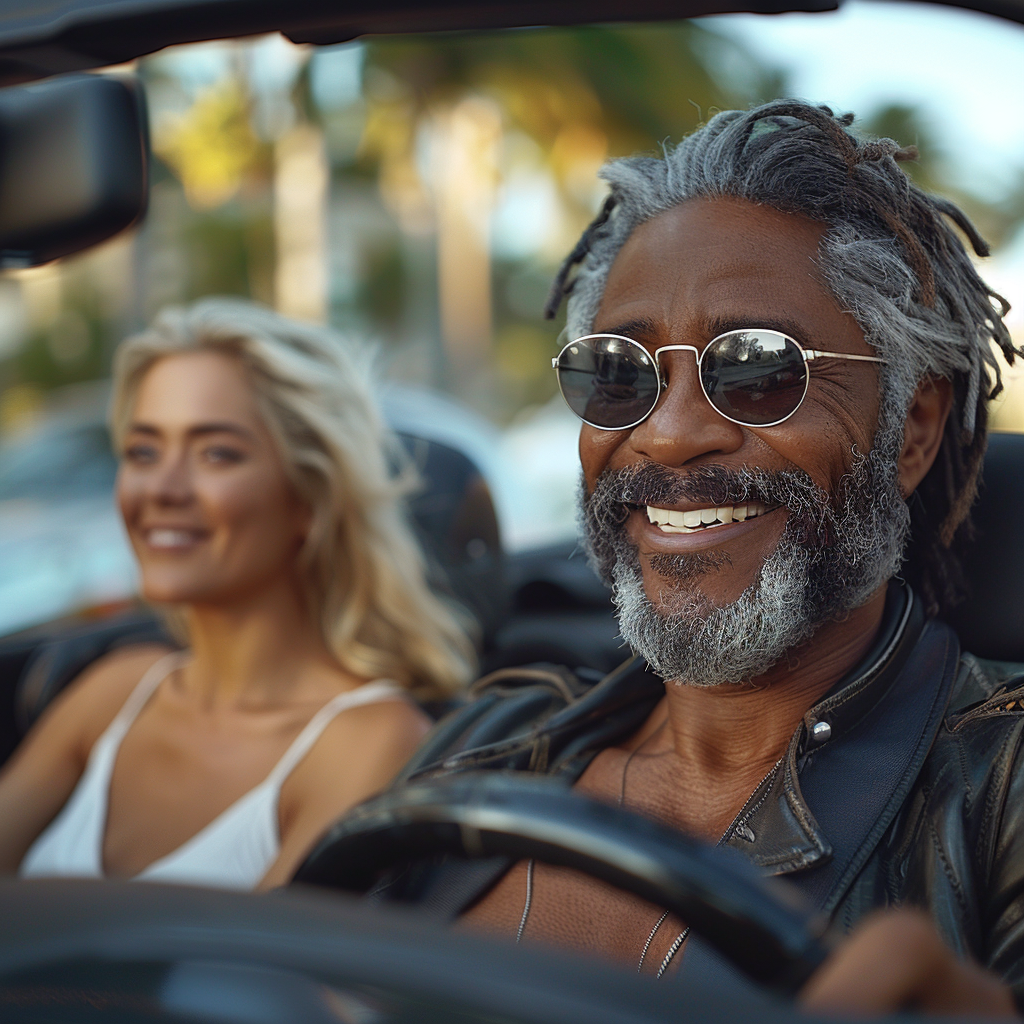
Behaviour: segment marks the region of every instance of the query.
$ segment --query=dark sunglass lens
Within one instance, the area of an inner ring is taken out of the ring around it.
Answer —
[[[639,346],[624,339],[610,336],[596,336],[571,343],[560,355],[557,366],[560,387],[567,404],[577,416],[594,425],[614,429],[627,427],[639,421],[653,409],[658,397],[658,380],[652,357]]]
[[[702,382],[711,403],[726,416],[750,426],[768,425],[785,419],[799,407],[806,389],[806,365],[799,347],[790,339],[776,331],[731,331],[715,339],[706,350],[701,365]]]

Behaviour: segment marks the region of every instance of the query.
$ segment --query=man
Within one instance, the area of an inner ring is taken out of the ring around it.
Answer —
[[[986,444],[986,399],[999,387],[994,342],[1011,362],[1015,351],[1001,319],[1007,308],[979,279],[948,218],[985,254],[985,246],[960,210],[915,188],[896,164],[911,155],[889,140],[865,141],[847,130],[853,119],[800,103],[779,100],[752,111],[721,113],[663,158],[620,159],[605,169],[610,198],[562,269],[553,306],[568,292],[568,338],[556,364],[563,395],[581,419],[581,519],[590,558],[613,592],[623,636],[652,671],[636,660],[590,689],[571,744],[544,732],[551,706],[511,731],[498,760],[472,707],[417,759],[419,778],[494,764],[557,773],[583,791],[743,852],[767,873],[788,877],[852,936],[803,991],[807,1005],[867,1012],[904,1007],[1012,1015],[1024,985],[1024,778],[1018,762],[1024,725],[1005,674],[958,651],[955,635],[934,619],[957,595],[955,542],[964,530]],[[529,862],[482,874],[451,867],[434,885],[467,924],[607,955],[651,973],[688,969],[687,928],[658,909],[573,872]],[[910,537],[915,549],[907,586],[898,578]],[[863,922],[875,907],[921,907]],[[599,729],[601,700],[621,725]]]

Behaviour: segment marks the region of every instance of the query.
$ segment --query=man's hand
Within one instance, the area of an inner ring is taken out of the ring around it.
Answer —
[[[805,985],[799,997],[804,1009],[813,1012],[858,1015],[871,1015],[910,1009],[933,1014],[964,1015],[1017,1019],[1017,1011],[1009,988],[974,962],[962,960],[946,947],[928,917],[919,911],[901,910],[876,913],[861,923]]]

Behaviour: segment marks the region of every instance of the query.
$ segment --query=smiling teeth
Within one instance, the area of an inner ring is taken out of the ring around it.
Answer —
[[[683,512],[646,505],[648,520],[666,533],[693,533],[735,522],[740,522],[764,514],[767,510],[766,506],[759,502],[750,502],[743,505],[705,508]]]
[[[147,539],[150,546],[161,548],[181,547],[193,543],[196,539],[195,534],[185,530],[163,529],[153,529],[148,532]]]

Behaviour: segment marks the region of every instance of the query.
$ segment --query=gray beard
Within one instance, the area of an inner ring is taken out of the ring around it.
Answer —
[[[827,621],[839,619],[861,605],[899,570],[909,526],[909,509],[898,488],[897,461],[902,442],[902,429],[881,430],[868,456],[854,452],[853,466],[831,494],[822,490],[802,471],[725,470],[714,467],[678,473],[653,463],[641,463],[618,472],[605,471],[589,498],[581,486],[579,514],[586,553],[597,573],[611,588],[623,638],[667,681],[704,687],[749,681],[762,675]],[[632,505],[672,505],[684,499],[722,506],[755,500],[788,508],[787,523],[774,552],[764,562],[756,581],[728,606],[714,607],[692,582],[727,566],[728,558],[721,553],[653,556],[651,564],[664,584],[656,608],[646,593],[637,549],[627,536],[624,525]]]

